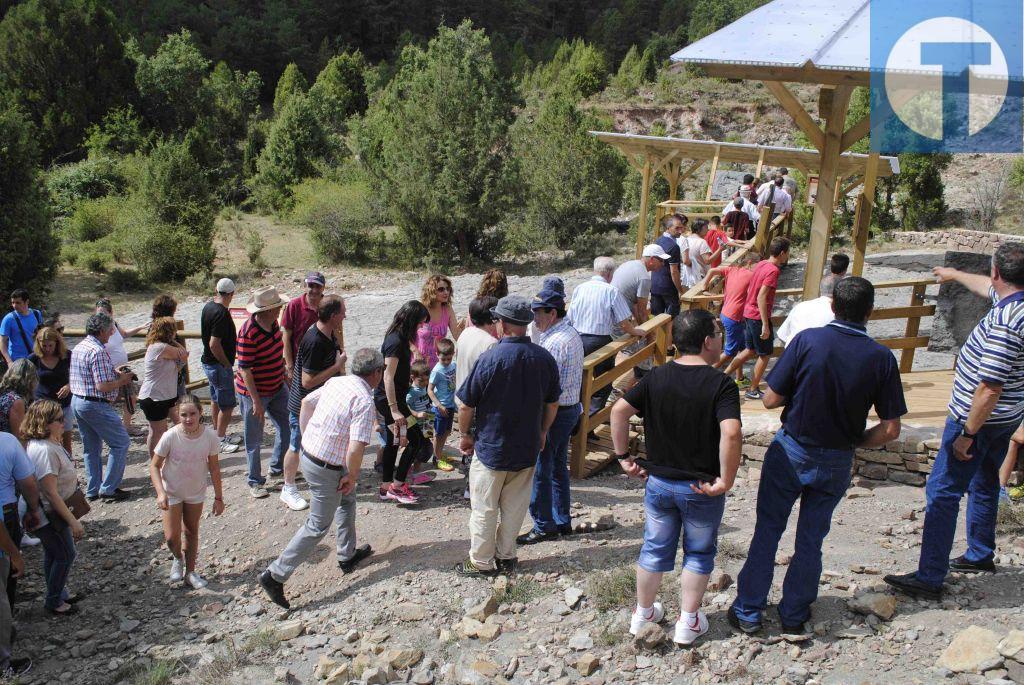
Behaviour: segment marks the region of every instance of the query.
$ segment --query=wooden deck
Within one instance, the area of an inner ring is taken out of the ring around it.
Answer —
[[[909,412],[903,419],[904,426],[942,429],[952,388],[953,370],[915,372],[903,375],[903,385]],[[588,451],[583,470],[584,478],[596,472],[613,460],[613,452],[608,424],[603,424],[595,430],[598,439],[587,442]],[[742,411],[745,420],[764,417],[781,415],[781,409],[768,410],[758,401],[743,400]],[[642,439],[636,431],[630,431],[631,444],[635,442],[640,451],[644,451]]]

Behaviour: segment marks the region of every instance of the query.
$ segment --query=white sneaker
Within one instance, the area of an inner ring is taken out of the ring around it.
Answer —
[[[208,586],[208,582],[196,572],[192,572],[188,574],[187,581],[194,589],[199,590],[203,589]]]
[[[22,546],[36,546],[41,544],[41,540],[39,538],[32,535],[26,532],[23,535],[21,543]]]
[[[184,574],[182,562],[180,559],[174,559],[172,562],[169,578],[170,582],[175,583],[182,581]]]
[[[630,634],[635,636],[643,625],[650,623],[655,624],[660,623],[664,618],[665,614],[663,604],[659,602],[654,602],[653,607],[653,616],[648,620],[638,613],[635,609],[631,616],[630,623]]]
[[[220,442],[220,452],[229,454],[237,452],[241,449],[240,445],[231,443],[227,438],[222,438]]]
[[[253,485],[249,487],[251,496],[255,499],[260,499],[268,497],[269,493],[265,487],[257,485]]]
[[[695,625],[689,625],[687,621],[682,618],[676,622],[673,642],[679,645],[686,646],[690,646],[701,636],[708,632],[709,628],[709,622],[703,611],[698,611],[695,619]]]
[[[468,487],[466,487],[463,495],[463,499],[466,500],[470,500],[471,498],[470,491]]]
[[[299,493],[297,489],[294,485],[286,485],[282,487],[279,498],[283,502],[293,511],[300,511],[308,508],[308,503]]]

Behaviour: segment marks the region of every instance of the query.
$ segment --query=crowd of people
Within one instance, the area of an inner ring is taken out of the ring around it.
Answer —
[[[630,631],[665,618],[656,594],[682,543],[681,610],[673,640],[687,646],[709,630],[701,603],[714,563],[719,525],[740,463],[742,398],[782,410],[782,427],[767,450],[758,489],[755,529],[727,621],[744,634],[762,630],[778,545],[795,502],[800,501],[794,557],[787,570],[778,611],[784,633],[804,633],[817,592],[830,518],[849,484],[855,448],[880,446],[897,438],[907,409],[895,357],[866,333],[875,293],[867,279],[846,275],[849,258],[834,255],[819,298],[796,306],[778,332],[785,350],[769,372],[776,334],[771,320],[780,273],[791,254],[786,238],[774,238],[764,256],[750,254],[725,267],[717,260],[737,241],[709,223],[674,214],[662,220],[663,234],[634,260],[595,259],[593,276],[568,296],[562,279],[549,275],[532,298],[510,295],[504,273],[489,271],[463,317],[454,311],[452,279],[430,275],[419,299],[405,302],[394,315],[379,349],[362,348],[348,356],[337,335],[347,314],[343,297],[327,294],[324,274],[307,273],[304,292],[288,302],[273,286],[254,289],[238,329],[230,311],[236,287],[224,277],[201,313],[202,367],[209,383],[211,418],[183,383],[189,353],[179,336],[173,297],[159,296],[147,326],[128,333],[116,324],[110,302],[102,299],[86,322],[84,338],[69,351],[60,321],[31,308],[25,290],[12,292],[12,310],[0,325],[7,370],[0,381],[0,585],[0,668],[22,673],[29,663],[11,656],[12,608],[24,564],[19,547],[30,538],[43,547],[44,608],[56,617],[75,613],[79,598],[67,588],[85,515],[95,502],[118,502],[134,495],[121,487],[130,440],[124,419],[138,405],[146,419],[150,478],[170,555],[169,580],[199,589],[208,585],[197,565],[200,518],[212,485],[214,516],[226,509],[218,455],[245,449],[249,495],[266,499],[269,478],[280,480],[280,501],[290,510],[309,512],[287,546],[256,579],[271,601],[288,608],[285,584],[335,523],[338,567],[347,574],[374,553],[370,544],[357,544],[356,490],[367,448],[377,445],[378,498],[399,505],[415,505],[438,471],[464,470],[469,510],[469,553],[453,570],[471,578],[516,572],[518,547],[574,535],[567,451],[584,410],[593,414],[609,405],[610,385],[581,405],[584,358],[613,340],[634,339],[624,355],[642,347],[649,315],[671,314],[675,359],[661,365],[639,364],[611,409],[611,440],[624,473],[645,480],[643,543],[637,564],[637,600]],[[999,468],[1024,438],[1024,247],[1009,242],[996,250],[989,277],[937,268],[938,281],[955,281],[992,299],[993,307],[962,350],[942,446],[930,477],[920,564],[916,572],[884,579],[898,591],[938,598],[947,571],[993,571]],[[714,277],[725,280],[720,317],[703,310],[679,311],[679,295],[692,283],[707,285]],[[141,381],[122,356],[125,335],[147,331]],[[960,499],[969,492],[967,552],[949,560]],[[758,194],[779,213],[790,212],[782,174]],[[643,420],[646,451],[642,457],[629,453],[629,421],[635,415]],[[71,433],[77,425],[85,464],[85,486],[80,488],[71,457]],[[263,433],[268,419],[275,429],[266,477],[263,472]],[[236,405],[244,428],[239,441],[228,433]],[[742,369],[751,359],[755,367],[748,383]],[[451,432],[458,431],[457,450],[448,445]],[[881,421],[867,427],[872,409]],[[533,525],[521,532],[528,511]]]

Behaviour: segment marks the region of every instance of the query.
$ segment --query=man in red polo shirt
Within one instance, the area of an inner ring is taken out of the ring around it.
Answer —
[[[306,292],[301,295],[290,300],[283,313],[280,323],[284,348],[284,357],[289,377],[292,372],[299,345],[307,330],[317,322],[319,307],[323,297],[326,283],[324,275],[316,271],[310,271],[305,278]]]

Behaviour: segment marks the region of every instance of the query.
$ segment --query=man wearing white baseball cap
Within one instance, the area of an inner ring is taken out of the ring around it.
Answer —
[[[230,441],[225,435],[237,402],[234,387],[233,368],[236,352],[236,330],[229,309],[236,287],[230,278],[221,278],[217,284],[215,297],[205,305],[201,314],[201,334],[203,349],[201,364],[209,383],[212,411],[212,425],[220,439],[221,452],[232,453],[238,451],[239,445]]]
[[[610,284],[619,291],[629,304],[635,323],[639,325],[647,321],[649,317],[648,302],[652,285],[652,273],[664,267],[672,257],[658,244],[649,244],[643,248],[641,259],[624,262],[615,270]],[[621,355],[630,356],[640,349],[646,344],[646,340],[642,338],[632,345],[622,350]],[[646,362],[634,368],[634,378],[638,379],[652,367],[652,362]],[[613,338],[619,339],[628,333],[617,325],[613,331]]]

